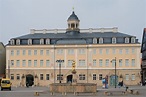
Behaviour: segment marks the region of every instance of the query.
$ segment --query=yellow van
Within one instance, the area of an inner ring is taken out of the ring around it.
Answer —
[[[1,81],[1,92],[3,89],[7,89],[11,90],[11,84],[10,79],[6,78],[3,78]]]

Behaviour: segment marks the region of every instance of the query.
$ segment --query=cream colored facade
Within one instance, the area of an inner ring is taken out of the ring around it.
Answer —
[[[108,81],[109,85],[113,85],[114,81],[115,80],[111,77],[116,74],[115,73],[115,63],[116,63],[116,67],[117,73],[116,73],[118,81],[123,80],[125,85],[136,85],[140,83],[140,44],[92,44],[88,45],[19,45],[7,46],[6,49],[6,60],[7,68],[6,75],[11,78],[12,84],[14,86],[25,86],[26,84],[26,76],[28,75],[32,75],[34,79],[34,84],[32,85],[39,86],[47,86],[52,83],[59,83],[59,80],[57,80],[57,76],[59,73],[59,65],[55,61],[61,59],[65,61],[61,65],[61,74],[63,74],[63,78],[62,83],[66,83],[68,79],[67,78],[68,75],[71,75],[71,68],[72,70],[71,61],[73,60],[76,62],[77,80],[78,83],[97,83],[97,85],[101,86],[102,84],[102,79],[106,76],[108,76]],[[116,56],[116,62],[113,61]]]

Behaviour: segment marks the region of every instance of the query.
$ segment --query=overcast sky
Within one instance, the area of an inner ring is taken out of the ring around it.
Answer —
[[[146,0],[0,0],[0,42],[2,42],[6,45],[8,43],[9,39],[30,33],[30,29],[51,29],[62,28],[66,29],[67,27],[67,20],[70,15],[72,12],[72,8],[74,7],[75,14],[77,15],[80,20],[80,28],[98,28],[105,27],[103,28],[110,27],[118,27],[118,30],[123,33],[136,36],[139,40],[140,43],[141,41],[142,35],[144,27],[146,28]]]

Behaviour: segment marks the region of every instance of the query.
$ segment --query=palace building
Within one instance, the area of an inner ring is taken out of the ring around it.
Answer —
[[[72,62],[75,61],[75,66],[77,77],[77,83],[97,83],[100,87],[102,84],[102,79],[106,77],[108,78],[108,84],[112,86],[116,84],[122,79],[125,85],[138,85],[141,79],[140,72],[140,44],[135,36],[126,34],[119,32],[117,27],[109,28],[99,28],[79,29],[80,21],[74,10],[67,20],[67,25],[68,25],[67,29],[45,29],[39,30],[35,29],[31,29],[29,34],[13,38],[11,38],[6,48],[6,76],[11,78],[12,85],[17,86],[25,86],[28,82],[30,86],[34,85],[35,86],[47,86],[52,83],[65,83],[72,82]]]

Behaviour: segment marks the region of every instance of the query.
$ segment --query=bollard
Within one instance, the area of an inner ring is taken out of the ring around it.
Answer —
[[[35,96],[39,96],[39,92],[35,92],[34,95]]]

